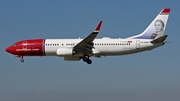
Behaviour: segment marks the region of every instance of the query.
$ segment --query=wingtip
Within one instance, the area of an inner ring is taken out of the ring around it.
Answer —
[[[99,32],[102,24],[102,22],[101,20],[95,29],[95,32]]]

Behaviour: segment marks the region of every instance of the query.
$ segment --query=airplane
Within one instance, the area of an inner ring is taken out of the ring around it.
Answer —
[[[161,11],[145,30],[140,34],[133,36],[125,38],[114,38],[104,37],[101,39],[95,39],[98,34],[100,30],[102,24],[101,20],[93,32],[89,34],[86,38],[82,39],[34,39],[24,40],[16,42],[12,45],[6,48],[6,52],[7,52],[16,56],[17,57],[21,58],[19,61],[24,62],[23,56],[55,56],[62,57],[67,61],[77,61],[82,60],[88,64],[92,64],[92,60],[89,58],[93,56],[99,58],[103,56],[115,56],[126,55],[145,51],[154,49],[155,48],[162,46],[165,44],[165,39],[169,36],[164,34],[164,33],[169,15],[170,11],[170,8],[165,8],[161,10]]]

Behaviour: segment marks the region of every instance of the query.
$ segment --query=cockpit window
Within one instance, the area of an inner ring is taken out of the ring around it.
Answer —
[[[14,45],[13,43],[13,46],[17,46],[16,42]]]

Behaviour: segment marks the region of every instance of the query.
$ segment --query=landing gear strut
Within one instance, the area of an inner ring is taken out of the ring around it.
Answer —
[[[20,60],[20,62],[24,63],[22,62],[24,62],[23,55]]]
[[[92,62],[93,61],[89,59],[89,56],[85,55],[82,57],[82,60],[88,64],[91,64]]]

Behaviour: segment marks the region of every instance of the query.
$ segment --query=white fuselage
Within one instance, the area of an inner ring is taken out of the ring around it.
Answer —
[[[92,50],[96,52],[94,54],[90,54],[88,55],[95,56],[108,56],[123,55],[135,53],[144,51],[148,50],[152,50],[152,49],[157,47],[163,45],[163,43],[150,43],[151,39],[116,39],[105,38],[101,39],[94,39],[93,44],[94,42],[94,47]],[[62,48],[72,48],[84,39],[46,39],[45,42],[45,55],[48,56],[56,56],[57,49]],[[77,54],[74,56],[81,56],[84,54]]]

